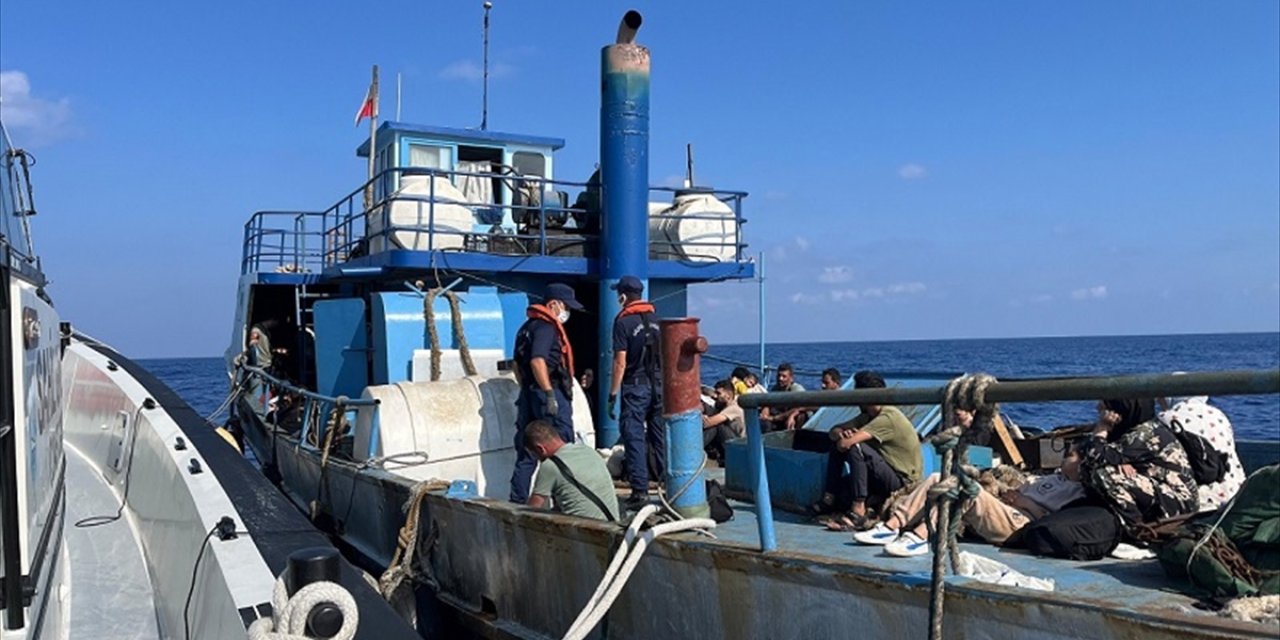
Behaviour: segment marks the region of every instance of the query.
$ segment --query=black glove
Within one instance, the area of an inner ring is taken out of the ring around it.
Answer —
[[[610,394],[608,398],[607,407],[607,416],[612,419],[617,419],[616,405],[617,403],[617,394]]]
[[[559,407],[554,389],[550,390],[544,391],[545,397],[545,413],[548,417],[557,416]]]

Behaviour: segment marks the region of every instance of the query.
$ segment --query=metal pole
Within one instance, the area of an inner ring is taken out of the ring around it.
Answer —
[[[765,381],[766,351],[766,316],[765,293],[765,276],[764,253],[763,251],[758,254],[758,263],[759,269],[758,280],[759,352],[760,381]]]
[[[774,551],[777,545],[775,536],[770,492],[765,461],[763,438],[758,410],[746,410],[745,417],[750,471],[756,505],[756,513],[761,551],[766,552]]]
[[[1207,395],[1211,396],[1269,394],[1280,393],[1280,369],[1181,373],[1159,373],[1113,376],[1058,378],[994,382],[985,390],[985,402],[1085,401],[1103,399],[1144,398]],[[738,400],[744,409],[781,406],[854,406],[864,404],[889,404],[893,405],[938,404],[943,402],[946,386],[932,388],[895,388],[753,394],[743,396]]]
[[[653,294],[648,282],[649,234],[648,200],[649,178],[649,97],[650,55],[648,49],[633,41],[643,19],[638,12],[630,11],[624,15],[615,44],[603,47],[601,54],[600,165],[602,216],[597,326],[598,344],[597,376],[599,407],[606,406],[609,391],[612,387],[612,322],[621,310],[613,287],[624,275],[639,278],[648,293]],[[601,411],[597,423],[597,447],[610,447],[617,443],[620,435],[617,421]]]
[[[374,189],[373,180],[376,169],[377,144],[376,139],[379,108],[379,73],[377,64],[372,66],[372,80],[371,91],[373,99],[373,104],[370,122],[370,144],[368,154],[368,183],[365,190],[365,211],[370,210],[374,203]]]
[[[489,43],[490,11],[493,6],[491,2],[486,1],[483,5],[484,9],[483,28],[483,79],[482,102],[482,120],[480,128],[483,131],[487,130],[488,96],[488,88],[489,70],[488,59]]]

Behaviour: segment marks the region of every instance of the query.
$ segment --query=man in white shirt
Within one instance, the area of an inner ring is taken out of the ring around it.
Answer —
[[[1067,453],[1060,470],[1027,483],[1016,490],[1008,490],[998,497],[984,490],[975,497],[973,505],[962,517],[973,532],[992,544],[1001,544],[1022,527],[1084,497],[1085,492],[1079,476],[1080,458],[1074,450]],[[934,473],[922,481],[911,493],[896,504],[887,518],[871,529],[854,534],[854,541],[870,545],[885,545],[888,555],[913,556],[928,553],[927,526],[920,515],[927,505],[929,489],[940,481],[939,474]]]
[[[723,407],[715,414],[702,416],[704,446],[713,459],[724,460],[724,445],[727,440],[744,437],[745,421],[744,411],[738,403],[735,386],[731,380],[726,379],[716,383],[714,389],[715,400]]]

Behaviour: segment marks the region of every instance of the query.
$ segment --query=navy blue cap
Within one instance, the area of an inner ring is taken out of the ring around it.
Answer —
[[[562,302],[569,308],[576,311],[584,311],[585,307],[580,303],[576,299],[573,288],[566,284],[562,283],[552,283],[547,286],[544,298],[547,300],[558,300]]]
[[[641,294],[643,291],[643,283],[635,276],[627,275],[620,278],[618,282],[611,286],[611,288],[621,293],[628,293]]]

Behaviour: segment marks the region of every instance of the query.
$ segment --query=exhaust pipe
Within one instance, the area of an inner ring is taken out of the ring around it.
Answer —
[[[649,163],[649,111],[650,51],[634,40],[643,20],[639,11],[627,11],[619,26],[615,43],[603,47],[601,55],[600,168],[603,212],[600,245],[600,263],[598,335],[600,345],[612,345],[612,322],[620,310],[616,292],[611,288],[624,276],[634,276],[647,286],[649,239],[648,214]],[[611,349],[600,349],[598,365],[598,407],[607,405],[613,357]],[[617,420],[601,413],[597,422],[597,446],[608,447],[616,443],[620,436]]]
[[[643,19],[641,14],[637,11],[633,10],[629,10],[624,16],[619,26],[616,40],[616,44],[633,44],[636,34],[642,23]]]

